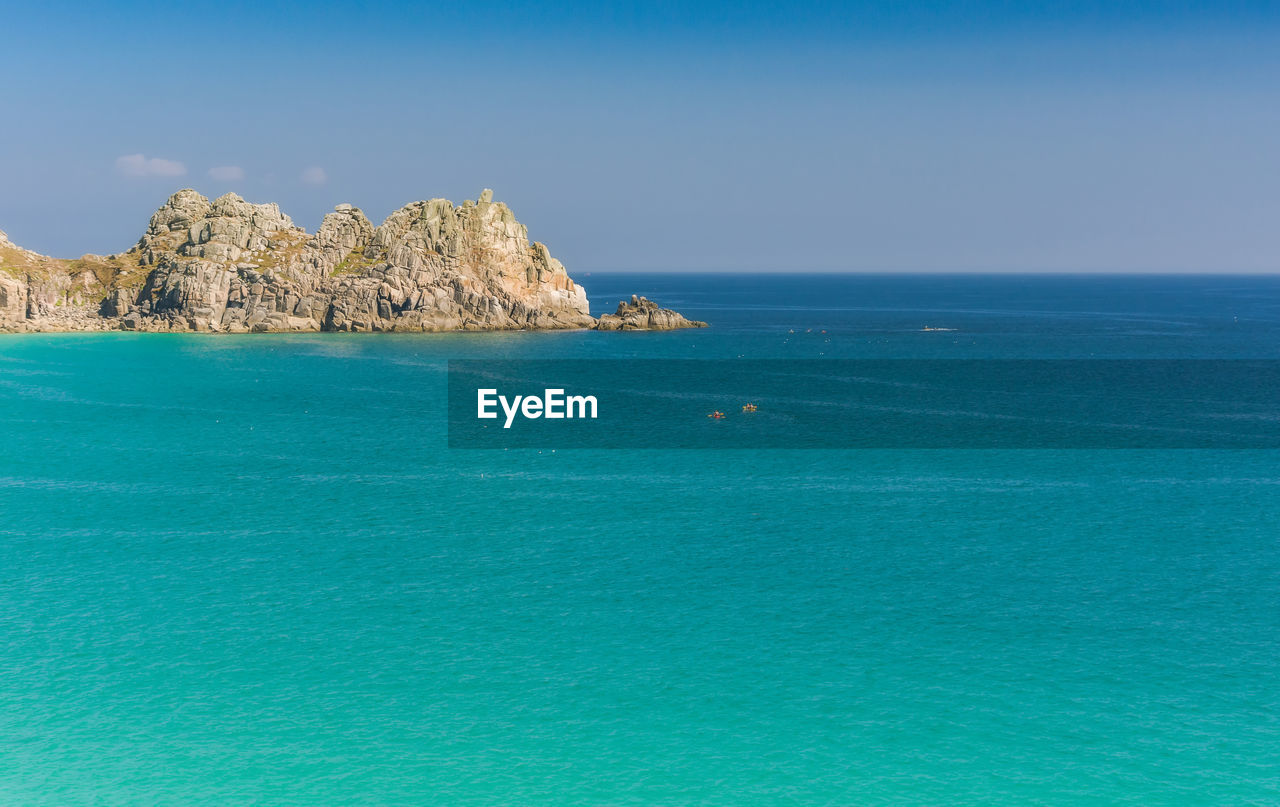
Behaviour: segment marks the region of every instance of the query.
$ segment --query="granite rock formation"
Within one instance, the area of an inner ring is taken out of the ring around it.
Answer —
[[[316,234],[309,235],[273,204],[252,204],[231,193],[212,201],[191,189],[176,192],[151,218],[146,232],[131,250],[117,255],[58,260],[18,248],[0,232],[0,330],[104,330],[248,332],[289,331],[425,331],[590,328],[598,324],[589,314],[586,294],[542,243],[528,241],[527,229],[486,189],[479,199],[456,206],[444,199],[414,202],[396,211],[377,227],[357,208],[343,203],[326,216]],[[662,328],[692,325],[672,311],[646,317],[626,316],[629,330],[643,320]]]
[[[669,309],[660,308],[657,304],[644,297],[633,295],[629,302],[625,301],[620,302],[615,313],[602,315],[593,327],[597,330],[668,330],[707,327],[707,322],[689,320],[679,313]]]

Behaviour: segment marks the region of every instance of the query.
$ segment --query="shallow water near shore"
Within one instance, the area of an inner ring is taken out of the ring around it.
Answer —
[[[1280,358],[1280,280],[1242,277],[895,277],[603,275],[582,278],[597,314],[638,292],[713,327],[668,333],[328,334],[245,336],[142,334],[13,335],[0,339],[0,804],[524,804],[1273,803],[1280,799],[1280,608],[1280,460],[1274,451],[451,451],[445,436],[445,367],[449,358]]]

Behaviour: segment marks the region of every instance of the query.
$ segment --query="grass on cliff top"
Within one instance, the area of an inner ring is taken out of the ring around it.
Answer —
[[[278,238],[270,239],[267,248],[260,254],[248,260],[257,263],[257,271],[262,272],[283,270],[290,268],[305,249],[307,238],[304,233],[290,234]]]
[[[362,253],[357,251],[353,251],[330,272],[331,276],[348,275],[360,275],[380,261],[368,258]]]
[[[148,272],[140,265],[140,255],[131,252],[118,255],[106,256],[88,255],[66,262],[67,271],[72,274],[90,273],[102,288],[107,289],[141,283]]]
[[[105,295],[109,290],[117,287],[140,284],[145,278],[146,273],[139,264],[139,255],[132,253],[109,256],[88,255],[75,259],[58,259],[26,252],[20,249],[0,247],[0,272],[19,278],[30,276],[45,279],[60,275],[65,275],[85,290],[99,290]]]
[[[55,271],[66,262],[60,260],[32,254],[20,249],[8,247],[0,247],[0,270],[16,277],[30,273],[43,275]]]

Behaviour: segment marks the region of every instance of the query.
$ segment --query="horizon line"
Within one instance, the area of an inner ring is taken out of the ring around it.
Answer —
[[[1196,269],[921,269],[806,269],[796,270],[774,269],[715,269],[695,268],[597,269],[583,272],[570,270],[570,274],[585,277],[597,275],[715,275],[723,276],[744,275],[773,276],[835,276],[844,275],[877,276],[1091,276],[1123,277],[1127,276],[1246,277],[1280,276],[1280,267],[1274,269],[1252,270],[1244,269],[1218,270]]]

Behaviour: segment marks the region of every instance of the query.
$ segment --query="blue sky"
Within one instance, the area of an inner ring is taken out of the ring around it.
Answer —
[[[574,273],[628,269],[788,271],[1276,271],[1280,266],[1280,16],[1275,3],[668,3],[591,5],[562,3],[225,3],[203,6],[124,2],[109,7],[72,3],[30,4],[6,10],[0,61],[0,227],[19,243],[60,257],[125,249],[139,236],[149,214],[176,188],[192,186],[211,197],[233,189],[253,201],[275,201],[310,231],[336,202],[354,202],[376,221],[408,201],[440,195],[460,201],[490,186]]]

